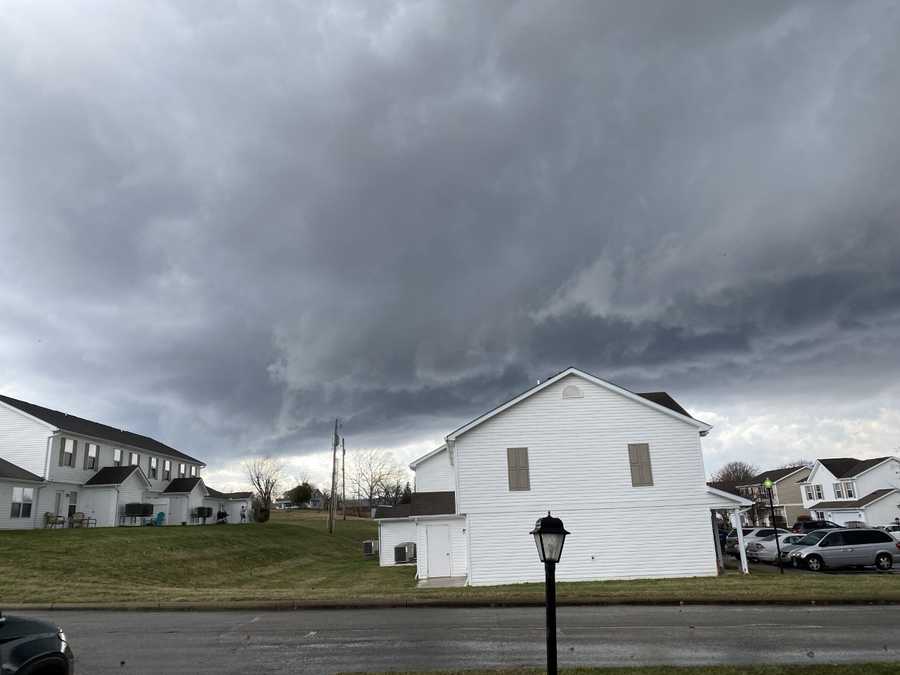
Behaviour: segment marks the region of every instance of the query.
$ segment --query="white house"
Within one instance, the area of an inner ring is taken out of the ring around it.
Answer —
[[[392,565],[403,559],[401,544],[414,543],[417,578],[458,577],[473,585],[541,581],[544,573],[529,532],[548,509],[561,518],[570,532],[556,576],[561,581],[717,575],[716,542],[710,513],[715,510],[737,511],[753,504],[747,500],[706,486],[700,439],[712,427],[692,417],[665,392],[636,394],[575,368],[569,368],[446,435],[446,444],[411,463],[417,487],[410,504],[378,510],[381,565]],[[678,531],[677,545],[668,545],[658,537],[659,528],[675,524]]]
[[[81,513],[85,525],[114,526],[141,522],[125,513],[127,504],[142,504],[155,515],[161,512],[167,524],[215,522],[218,511],[228,513],[230,522],[238,522],[242,506],[250,512],[250,492],[222,493],[206,486],[200,475],[204,463],[157,440],[9,397],[0,395],[0,529],[27,529],[44,527],[49,524],[67,525],[78,521]],[[211,510],[211,517],[205,517],[205,509]]]
[[[803,503],[813,519],[830,520],[840,525],[851,524],[864,524],[870,526],[894,524],[900,516],[900,459],[891,455],[872,459],[861,460],[854,458],[830,458],[817,460],[807,478],[801,482]]]

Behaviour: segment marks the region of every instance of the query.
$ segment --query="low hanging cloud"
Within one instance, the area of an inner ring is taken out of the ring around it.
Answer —
[[[223,3],[6,3],[0,10],[0,252],[0,390],[158,437],[223,467],[254,451],[309,458],[326,447],[334,417],[341,416],[351,444],[394,448],[403,459],[475,415],[570,364],[636,390],[665,389],[717,425],[706,446],[708,468],[752,453],[759,462],[778,463],[787,455],[896,453],[898,439],[886,411],[900,405],[900,276],[898,210],[900,86],[897,3],[570,3],[564,11],[541,2],[360,2],[258,4]]]

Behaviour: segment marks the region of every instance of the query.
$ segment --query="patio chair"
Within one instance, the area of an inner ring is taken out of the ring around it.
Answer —
[[[66,519],[62,516],[55,514],[51,512],[45,512],[44,517],[45,523],[45,527],[49,528],[53,528],[59,526],[64,526],[66,523]]]
[[[87,527],[90,519],[86,518],[84,512],[77,512],[70,518],[71,527]]]
[[[165,512],[158,512],[155,517],[156,518],[151,521],[151,525],[158,527],[163,526],[165,519]]]

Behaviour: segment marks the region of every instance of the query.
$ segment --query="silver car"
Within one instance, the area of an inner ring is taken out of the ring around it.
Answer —
[[[775,540],[776,535],[772,534],[764,538],[748,543],[745,547],[748,559],[766,562],[778,562],[778,545],[779,543],[783,560],[787,560],[787,554],[796,547],[799,542],[806,537],[802,534],[784,534],[780,535],[780,540],[777,544]]]
[[[761,527],[744,527],[742,530],[745,552],[749,544],[773,535],[777,532],[784,536],[792,533],[781,528]],[[725,552],[736,557],[739,557],[737,532],[733,528],[726,538]]]
[[[874,566],[880,570],[892,569],[894,557],[900,554],[900,543],[889,534],[879,529],[861,529],[819,530],[809,533],[789,555],[791,563],[796,567],[805,567],[812,571],[819,571],[826,568]]]

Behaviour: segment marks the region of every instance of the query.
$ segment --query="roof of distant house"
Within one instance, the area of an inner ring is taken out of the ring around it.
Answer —
[[[760,485],[768,479],[774,482],[781,480],[807,467],[800,465],[770,470],[758,474],[742,485],[751,486]]]
[[[388,506],[381,506],[377,508],[374,517],[376,519],[402,518],[412,516],[445,515],[455,515],[455,493],[451,491],[433,491],[431,492],[413,492],[410,504],[399,504],[392,507]]]
[[[224,493],[214,489],[206,485],[206,489],[210,497],[221,499],[246,499],[252,496],[252,492],[236,492]],[[278,501],[290,501],[288,500],[275,500]]]
[[[813,505],[809,507],[810,510],[837,509],[848,509],[852,510],[861,508],[893,492],[899,491],[894,488],[886,488],[874,491],[857,500],[844,500],[821,502]]]
[[[4,459],[0,458],[0,478],[28,481],[40,482],[44,481],[41,477],[26,470]]]
[[[879,464],[894,458],[890,456],[884,456],[876,458],[863,460],[852,458],[833,458],[819,459],[819,461],[833,475],[838,478],[849,478],[854,477],[867,470]]]
[[[741,496],[739,492],[734,484],[729,482],[720,482],[712,481],[705,483],[708,487],[732,494],[737,496]]]
[[[84,484],[90,486],[97,485],[118,485],[124,482],[134,471],[139,471],[139,467],[132,465],[127,466],[119,466],[105,467],[101,469]]]
[[[202,479],[199,477],[181,477],[179,478],[173,479],[163,492],[165,493],[190,493]]]
[[[0,394],[0,401],[53,426],[60,430],[109,441],[179,458],[206,466],[203,462],[150,437],[119,429],[103,424],[6,396]]]

